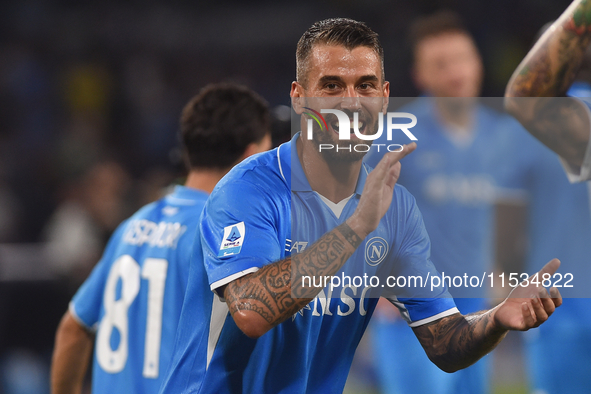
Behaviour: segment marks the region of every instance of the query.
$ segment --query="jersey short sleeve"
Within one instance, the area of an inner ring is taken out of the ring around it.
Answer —
[[[398,277],[402,276],[406,278],[421,277],[422,281],[414,282],[414,285],[405,287],[394,295],[389,295],[385,297],[398,308],[404,318],[411,327],[416,327],[459,312],[452,297],[445,286],[437,286],[431,289],[431,277],[441,277],[430,258],[430,251],[431,247],[430,240],[423,222],[422,216],[412,196],[405,190],[407,196],[405,203],[409,205],[406,221],[406,231],[396,259],[395,268],[391,274]]]
[[[267,264],[279,260],[282,255],[282,248],[278,240],[277,224],[279,221],[277,208],[267,192],[252,182],[242,179],[228,179],[213,192],[204,209],[200,229],[204,263],[211,289],[214,290],[242,276],[255,271]]]
[[[78,290],[70,303],[69,311],[78,322],[89,329],[94,330],[99,320],[105,284],[113,261],[112,256],[117,245],[122,236],[127,225],[128,221],[124,221],[113,234],[110,239],[101,259],[97,264],[90,275]]]
[[[571,183],[583,182],[584,181],[591,180],[591,135],[590,135],[585,154],[581,167],[577,167],[573,166],[561,157],[560,156],[560,160],[566,173],[568,178]],[[586,112],[589,119],[591,120],[591,102],[589,102],[590,98],[579,98],[579,100],[585,104]],[[591,129],[589,132],[591,133]]]

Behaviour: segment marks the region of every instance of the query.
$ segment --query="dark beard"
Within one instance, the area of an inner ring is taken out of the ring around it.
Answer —
[[[357,140],[339,141],[337,143],[324,133],[318,132],[313,134],[313,141],[323,157],[327,163],[346,163],[355,162],[363,159],[363,158],[367,152],[358,152],[354,150],[355,146],[362,143]],[[320,144],[327,144],[334,145],[334,148],[330,149],[324,149],[320,152]],[[359,148],[359,150],[364,150],[364,148]],[[339,149],[337,152],[337,145]]]

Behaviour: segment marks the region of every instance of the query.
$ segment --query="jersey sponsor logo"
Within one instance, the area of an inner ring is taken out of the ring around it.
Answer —
[[[295,253],[300,253],[304,251],[308,244],[308,242],[304,241],[298,241],[294,242],[290,239],[286,239],[285,250],[287,252],[293,253],[295,250]]]
[[[345,286],[340,289],[340,297],[333,296],[333,289],[329,286],[321,291],[312,301],[291,317],[293,322],[298,314],[303,317],[305,310],[310,310],[313,317],[332,316],[335,314],[339,316],[348,316],[356,312],[361,316],[365,316],[367,312],[365,301],[368,295],[368,291],[373,287],[367,287],[361,288],[354,286]]]
[[[167,216],[172,216],[177,214],[180,208],[171,206],[167,206],[162,209],[162,213]]]
[[[434,174],[427,179],[424,183],[423,190],[427,197],[432,201],[437,203],[456,202],[461,204],[474,206],[482,204],[489,204],[495,201],[497,191],[494,180],[490,176],[483,174],[474,174],[470,175],[456,174]]]
[[[224,233],[220,247],[218,257],[240,254],[241,249],[244,242],[245,232],[245,226],[244,222],[240,222],[226,227],[224,229]]]
[[[371,266],[375,266],[381,263],[385,258],[388,252],[388,244],[384,238],[378,237],[374,237],[366,242],[365,251],[365,260],[367,264]]]
[[[295,251],[295,253],[300,253],[304,251],[307,246],[308,242],[302,241],[297,241],[293,243],[289,251],[292,253]]]
[[[123,238],[123,242],[136,246],[142,246],[146,244],[152,247],[169,248],[176,249],[179,239],[186,230],[187,227],[178,222],[161,222],[157,223],[144,219],[141,220],[135,220],[130,223]]]

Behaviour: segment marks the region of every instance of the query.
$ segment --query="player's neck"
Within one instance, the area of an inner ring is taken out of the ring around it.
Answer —
[[[307,179],[312,189],[334,203],[338,203],[344,199],[350,197],[354,192],[356,187],[360,169],[362,164],[362,160],[351,162],[328,162],[317,152],[313,149],[312,144],[308,144],[310,149],[304,149],[301,139],[297,140],[297,150],[299,159]]]
[[[436,100],[436,106],[439,118],[445,125],[450,126],[450,130],[467,132],[471,133],[474,120],[476,100],[473,98],[441,98]]]
[[[216,185],[219,181],[229,170],[207,169],[192,169],[189,173],[184,186],[204,191],[210,194],[213,190]]]

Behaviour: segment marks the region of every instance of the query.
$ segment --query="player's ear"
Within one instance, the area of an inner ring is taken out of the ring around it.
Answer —
[[[390,83],[386,80],[383,85],[383,106],[382,111],[384,114],[387,113],[389,102],[390,87]]]
[[[293,108],[296,114],[301,115],[304,111],[304,89],[297,81],[293,81],[291,85],[291,89],[290,94]]]

